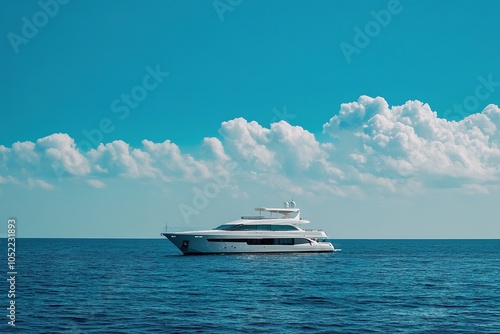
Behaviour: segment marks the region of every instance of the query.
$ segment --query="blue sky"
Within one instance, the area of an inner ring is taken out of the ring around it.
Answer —
[[[437,238],[500,237],[496,205],[500,197],[498,106],[500,79],[497,2],[363,1],[148,1],[41,1],[9,2],[0,15],[1,43],[0,208],[4,215],[17,217],[22,224],[18,234],[27,237],[157,237],[166,221],[181,228],[210,227],[250,212],[256,206],[276,206],[293,195],[309,218],[336,238],[432,237]],[[182,204],[192,207],[197,189],[209,189],[219,176],[226,180],[198,212],[187,219]]]

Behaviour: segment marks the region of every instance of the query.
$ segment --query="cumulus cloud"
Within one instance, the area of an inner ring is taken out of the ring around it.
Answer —
[[[369,175],[384,179],[388,187],[400,178],[412,178],[420,181],[429,186],[446,184],[460,188],[465,180],[480,182],[498,181],[500,175],[499,122],[500,109],[496,106],[490,104],[482,113],[471,115],[458,122],[446,120],[438,117],[436,112],[432,111],[430,106],[419,101],[408,101],[404,105],[389,107],[388,103],[381,97],[372,98],[367,96],[361,96],[357,102],[342,104],[339,114],[334,116],[323,127],[325,132],[340,141],[339,146],[345,145],[350,148],[345,152],[341,152],[339,158],[350,162],[355,169],[358,177]],[[451,179],[457,182],[442,182]]]
[[[0,173],[4,176],[8,175],[13,179],[17,180],[20,185],[24,184],[30,187],[40,187],[46,189],[52,189],[55,187],[50,183],[42,179],[45,178],[55,178],[64,175],[75,176],[79,177],[84,176],[90,172],[90,167],[87,158],[82,154],[77,149],[73,138],[66,134],[57,133],[38,139],[36,143],[27,141],[14,143],[11,148],[0,145]]]
[[[199,157],[184,153],[179,146],[169,140],[157,143],[145,139],[135,148],[121,140],[101,144],[86,153],[80,153],[70,135],[58,133],[50,135],[33,142],[16,142],[10,147],[0,145],[0,184],[15,184],[52,190],[64,179],[80,180],[95,188],[104,188],[106,178],[145,178],[167,182],[203,182],[214,179],[232,180],[227,188],[238,192],[238,184],[253,184],[281,191],[305,195],[317,192],[339,196],[359,195],[371,187],[381,188],[394,192],[413,192],[435,187],[456,187],[467,193],[483,193],[500,182],[500,108],[490,104],[480,113],[469,116],[458,122],[442,119],[426,104],[419,101],[409,101],[399,106],[391,106],[381,97],[361,96],[358,101],[342,104],[339,111],[322,128],[331,138],[320,142],[315,135],[302,127],[280,121],[265,127],[254,121],[238,118],[223,122],[219,130],[220,138],[208,137],[203,139]]]
[[[192,156],[188,154],[182,154],[180,148],[169,140],[167,140],[162,143],[154,143],[147,140],[143,140],[142,143],[144,145],[145,151],[151,158],[158,170],[160,170],[165,177],[175,177],[173,178],[189,181],[197,181],[208,178],[210,176],[210,172],[203,162],[197,160]]]
[[[21,162],[25,162],[28,164],[35,164],[39,162],[40,157],[35,151],[35,144],[32,142],[27,141],[25,142],[17,142],[12,145],[12,153],[13,151],[15,157]]]
[[[121,176],[131,178],[157,178],[163,181],[197,181],[208,178],[210,174],[209,170],[203,162],[197,160],[189,154],[183,154],[177,145],[168,140],[161,143],[157,143],[147,140],[142,141],[143,148],[131,148],[129,144],[120,140],[105,144],[101,144],[95,149],[88,152],[88,156],[92,164],[95,173],[112,177],[115,176]]]
[[[270,140],[274,149],[276,156],[281,165],[290,166],[299,170],[308,170],[316,161],[324,161],[326,157],[326,153],[321,149],[320,144],[315,138],[313,134],[305,130],[299,126],[293,126],[284,121],[271,124]]]
[[[101,177],[155,178],[165,181],[196,181],[210,177],[210,172],[207,166],[190,155],[181,153],[179,147],[168,140],[162,143],[156,143],[146,140],[142,141],[143,148],[133,148],[126,142],[119,140],[100,145],[84,154],[77,149],[73,138],[66,134],[54,134],[32,142],[18,142],[13,144],[11,148],[0,145],[0,183],[14,183],[25,184],[29,187],[40,187],[46,189],[53,189],[54,185],[44,179],[64,180],[70,177],[74,179],[80,178],[93,187],[102,188],[105,184],[97,179]]]
[[[242,161],[259,169],[268,169],[275,170],[279,165],[275,158],[275,153],[270,150],[267,146],[269,142],[269,136],[270,130],[263,127],[254,121],[249,122],[243,118],[238,118],[222,123],[219,133],[223,136],[228,152],[238,160]]]
[[[226,162],[226,161],[230,160],[230,157],[226,154],[222,143],[218,138],[212,137],[206,137],[203,141],[203,147],[205,150],[205,152],[208,157],[208,159],[216,161]]]
[[[157,172],[151,167],[149,155],[137,149],[130,148],[129,144],[121,140],[117,140],[106,144],[101,144],[96,148],[88,152],[88,156],[92,163],[95,172],[99,174],[105,174],[109,176],[122,176],[132,178],[143,176],[149,176],[153,177]]]
[[[223,122],[219,131],[223,138],[223,144],[228,150],[230,156],[243,166],[253,171],[278,174],[282,173],[289,176],[308,173],[316,173],[316,177],[333,174],[339,176],[343,173],[328,161],[328,151],[332,149],[331,145],[323,145],[317,141],[313,134],[299,126],[293,126],[284,121],[273,123],[270,128],[266,128],[254,121],[249,122],[242,118],[237,118],[227,122]]]
[[[73,175],[81,176],[89,173],[90,167],[85,156],[78,151],[74,139],[67,134],[57,133],[37,140],[36,148],[45,160],[46,163],[56,169],[58,169]],[[23,146],[28,149],[31,148],[35,149],[35,145],[27,144]],[[15,155],[18,157],[21,155],[17,154]]]

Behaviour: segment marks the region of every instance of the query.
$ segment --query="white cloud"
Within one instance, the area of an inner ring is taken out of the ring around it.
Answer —
[[[87,182],[88,184],[95,188],[104,188],[106,186],[105,183],[99,180],[95,179],[91,179],[87,180]]]
[[[323,161],[327,158],[327,154],[321,149],[320,144],[315,138],[313,134],[305,130],[299,126],[293,126],[284,121],[271,124],[271,129],[269,137],[276,156],[281,165],[301,171],[309,169],[316,162]]]
[[[203,147],[209,159],[217,161],[225,162],[229,160],[230,160],[230,158],[225,152],[222,142],[218,139],[214,137],[206,137],[203,141]]]
[[[223,137],[223,145],[228,148],[229,155],[248,170],[265,173],[283,174],[290,176],[307,173],[314,174],[318,177],[328,175],[342,176],[342,172],[328,161],[329,153],[333,148],[331,142],[323,145],[317,141],[313,134],[299,126],[293,126],[284,121],[271,124],[270,129],[264,128],[255,121],[249,122],[242,118],[237,118],[227,122],[223,122],[219,131]]]
[[[189,154],[182,154],[178,146],[169,140],[167,140],[162,143],[154,143],[144,139],[142,142],[146,151],[151,157],[155,165],[162,173],[166,178],[190,181],[196,181],[210,177],[210,172],[203,162],[197,160]]]
[[[101,144],[95,149],[88,152],[88,156],[96,173],[103,173],[112,176],[118,176],[116,175],[132,178],[143,176],[149,176],[153,177],[155,173],[151,168],[149,164],[149,157],[141,152],[130,148],[128,143],[120,140],[118,140],[105,144]]]
[[[0,175],[0,184],[20,184],[20,183],[17,179],[11,175],[6,176],[8,177],[4,177]]]
[[[459,122],[449,121],[437,117],[437,113],[432,111],[429,106],[418,101],[408,101],[404,105],[390,107],[382,97],[372,98],[362,95],[357,102],[342,104],[339,114],[333,117],[323,127],[324,131],[341,141],[338,146],[347,146],[348,150],[339,153],[342,161],[342,154],[348,154],[352,164],[361,174],[366,174],[388,179],[387,186],[393,190],[392,180],[410,178],[423,182],[428,186],[439,186],[445,183],[449,186],[460,187],[465,179],[471,182],[485,182],[498,181],[500,174],[499,124],[500,112],[497,106],[490,105],[481,113],[468,116]]]
[[[489,193],[489,191],[487,187],[481,185],[475,184],[464,184],[461,188],[465,194],[475,195],[478,194],[485,194]]]
[[[4,177],[0,175],[0,184],[13,184],[19,186],[30,188],[40,188],[48,190],[51,190],[55,188],[54,185],[53,185],[46,181],[41,179],[34,178],[28,177],[25,181],[21,181],[17,178],[11,175]]]
[[[270,130],[263,127],[254,121],[249,122],[242,118],[238,118],[222,123],[219,133],[223,136],[225,144],[230,155],[232,155],[237,161],[241,161],[248,165],[261,170],[274,170],[280,166],[275,157],[275,153],[270,150],[267,146],[269,142],[269,137]]]
[[[158,144],[148,140],[142,140],[143,149],[137,149],[131,148],[128,144],[120,140],[105,144],[101,144],[95,149],[91,150],[88,154],[89,158],[92,162],[93,170],[98,174],[105,174],[109,176],[114,176],[118,175],[130,178],[139,178],[143,177],[152,178],[158,178],[164,181],[175,181],[181,180],[194,181],[210,177],[210,173],[207,167],[200,161],[187,154],[182,154],[178,146],[168,140]]]
[[[27,183],[28,187],[32,188],[39,187],[43,189],[50,190],[54,189],[54,186],[51,184],[43,180],[39,179],[28,178]]]
[[[36,143],[36,148],[41,154],[46,164],[54,169],[56,173],[62,174],[64,172],[74,175],[81,176],[90,173],[90,167],[86,157],[80,153],[76,147],[75,141],[67,134],[57,133],[38,139]],[[35,147],[33,145],[27,144],[22,147],[26,150],[28,150]],[[17,157],[23,156],[18,153]],[[30,163],[35,163],[37,162],[30,161]]]
[[[342,104],[339,113],[323,126],[324,132],[334,138],[320,142],[314,134],[299,126],[294,126],[284,121],[277,122],[266,128],[256,122],[238,118],[222,123],[219,131],[221,139],[213,137],[203,139],[200,158],[184,152],[169,140],[159,143],[144,139],[140,148],[134,148],[122,140],[104,143],[84,154],[77,149],[73,138],[66,134],[56,133],[33,142],[16,142],[10,148],[0,145],[0,185],[8,183],[48,189],[54,189],[54,180],[81,180],[93,187],[100,188],[105,187],[104,178],[145,178],[167,182],[204,182],[218,177],[232,180],[227,188],[236,193],[251,183],[271,189],[305,195],[316,192],[341,196],[358,196],[371,187],[394,193],[424,191],[429,188],[454,187],[468,193],[481,193],[500,182],[500,108],[491,104],[480,113],[469,116],[458,122],[441,119],[428,105],[418,101],[409,101],[402,105],[390,107],[384,99],[362,96],[355,102]],[[233,168],[236,164],[238,172],[236,176]]]
[[[40,158],[39,153],[38,155],[35,151],[35,143],[27,141],[25,142],[17,142],[12,145],[12,151],[14,154],[20,161],[25,162],[29,164],[35,164],[39,162]]]
[[[79,177],[84,176],[90,172],[90,167],[86,157],[78,151],[73,138],[66,134],[57,133],[38,139],[35,143],[27,141],[14,143],[11,148],[0,146],[0,174],[6,175],[10,176],[10,183],[16,183],[20,185],[25,185],[29,187],[40,187],[44,189],[53,189],[54,185],[43,179],[52,178],[60,178],[64,176],[75,176]]]

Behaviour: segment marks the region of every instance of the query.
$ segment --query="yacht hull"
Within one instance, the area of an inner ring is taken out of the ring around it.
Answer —
[[[254,237],[256,236],[241,235],[235,236],[208,234],[210,235],[179,233],[163,233],[162,235],[166,237],[180,250],[186,255],[197,254],[226,254],[249,253],[306,253],[333,252],[334,248],[332,244],[328,242],[319,242],[313,238],[306,238],[302,236],[279,235]]]

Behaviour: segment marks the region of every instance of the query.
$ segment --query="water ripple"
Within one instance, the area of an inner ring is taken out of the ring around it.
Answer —
[[[169,245],[167,240],[143,240],[21,239],[18,246],[18,278],[16,285],[17,326],[21,332],[32,333],[236,333],[276,332],[281,333],[393,333],[498,333],[500,329],[500,294],[500,240],[418,240],[342,240],[334,243],[342,252],[330,254],[246,255],[189,257],[178,255],[178,251]]]

